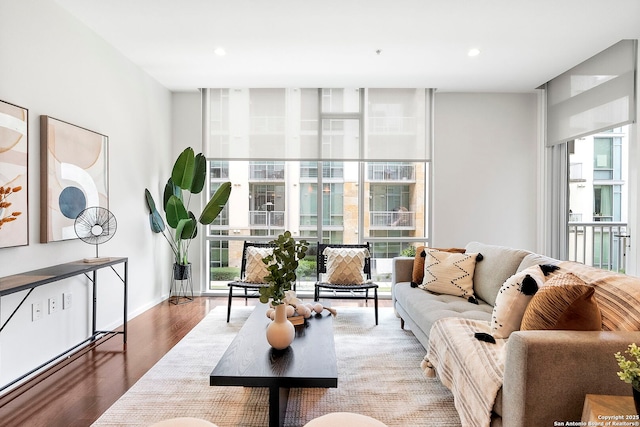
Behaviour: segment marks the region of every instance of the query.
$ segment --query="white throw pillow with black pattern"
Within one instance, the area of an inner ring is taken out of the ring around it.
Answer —
[[[269,275],[269,272],[267,268],[267,264],[263,263],[263,258],[273,253],[273,248],[267,247],[263,247],[247,246],[246,251],[245,282],[262,284],[266,282],[265,277]]]
[[[473,290],[473,277],[478,253],[453,253],[430,249],[425,248],[425,262],[423,283],[418,287],[434,293],[452,295],[462,297],[466,299],[470,302],[477,303]]]

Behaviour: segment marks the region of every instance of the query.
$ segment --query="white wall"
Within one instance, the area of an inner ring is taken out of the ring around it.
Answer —
[[[471,240],[532,250],[536,250],[537,199],[538,159],[537,94],[484,94],[436,93],[434,129],[433,215],[432,246],[463,246]]]
[[[0,4],[0,99],[27,108],[29,112],[29,246],[0,249],[0,277],[94,256],[94,247],[77,240],[39,244],[40,180],[40,138],[39,115],[48,115],[109,136],[109,207],[118,220],[117,234],[100,248],[100,256],[129,256],[129,311],[133,316],[162,300],[168,294],[170,255],[166,243],[150,232],[144,198],[144,188],[161,189],[171,168],[171,94],[51,0],[12,1],[2,0]],[[87,279],[84,276],[37,288],[0,335],[0,385],[5,383],[87,336],[90,315],[87,306],[89,299]],[[122,285],[110,269],[100,272],[98,323],[99,328],[118,326],[122,323]],[[41,321],[31,322],[31,303],[55,297],[61,302],[62,292],[73,293],[73,305],[71,309],[45,315]],[[4,322],[25,293],[3,297],[0,303],[0,322]]]

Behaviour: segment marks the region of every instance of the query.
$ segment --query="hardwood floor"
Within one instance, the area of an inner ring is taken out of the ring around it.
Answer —
[[[27,384],[0,397],[0,427],[25,427],[76,427],[89,426],[197,324],[215,307],[227,305],[227,297],[197,297],[192,303],[177,305],[164,301],[128,322],[128,342],[124,350],[121,335],[117,335],[79,356],[64,362],[64,366],[57,365]],[[364,301],[353,301],[333,300],[332,306],[364,306]],[[391,300],[379,300],[379,307],[392,306]],[[258,300],[249,300],[248,305],[255,305]],[[234,304],[245,304],[240,300],[234,300]]]

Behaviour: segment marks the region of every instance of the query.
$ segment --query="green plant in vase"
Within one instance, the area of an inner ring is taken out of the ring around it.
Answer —
[[[192,196],[202,192],[206,179],[207,173],[206,159],[202,153],[195,155],[192,148],[188,147],[179,155],[174,164],[171,176],[165,185],[163,201],[163,206],[166,218],[166,224],[156,207],[155,202],[149,190],[145,188],[145,196],[148,209],[151,230],[155,233],[161,233],[169,244],[174,255],[175,264],[183,266],[190,264],[188,255],[190,244],[197,235],[198,223],[205,225],[211,224],[218,216],[228,201],[231,190],[231,182],[223,182],[206,204],[198,218],[189,208]]]
[[[635,343],[631,343],[625,353],[632,357],[628,360],[624,355],[619,352],[615,353],[614,356],[621,370],[617,372],[619,378],[626,383],[631,384],[636,411],[640,414],[640,348]]]
[[[305,257],[308,246],[306,240],[296,241],[288,230],[272,241],[273,247],[273,253],[263,259],[270,274],[264,278],[269,285],[259,289],[261,303],[268,303],[270,299],[274,306],[282,304],[285,297],[285,292],[291,289],[291,285],[297,280],[296,271],[300,261]]]

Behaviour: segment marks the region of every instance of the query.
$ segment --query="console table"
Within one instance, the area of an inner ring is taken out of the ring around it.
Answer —
[[[128,257],[115,257],[93,262],[76,261],[35,270],[0,278],[0,297],[23,291],[28,291],[6,320],[0,327],[1,333],[35,288],[48,284],[83,274],[92,282],[92,335],[79,343],[7,384],[0,386],[0,392],[37,372],[62,357],[83,346],[108,335],[123,334],[123,343],[126,344],[127,334],[127,304],[128,282]],[[123,331],[102,331],[97,329],[96,321],[98,270],[102,269],[110,267],[122,282],[124,286],[123,307]],[[119,274],[114,265],[123,264],[123,275]]]

